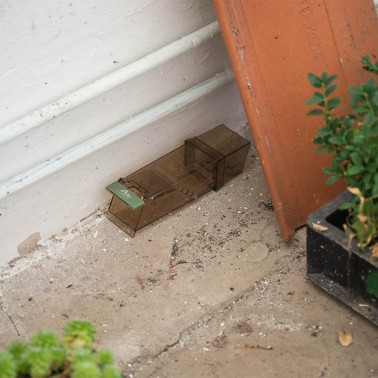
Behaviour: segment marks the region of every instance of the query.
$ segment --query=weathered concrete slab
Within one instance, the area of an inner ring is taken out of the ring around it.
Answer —
[[[21,338],[27,338],[40,329],[60,330],[68,320],[76,318],[89,319],[96,325],[99,345],[109,347],[116,357],[119,365],[127,375],[144,377],[235,376],[235,370],[240,377],[309,376],[346,376],[353,371],[353,376],[377,377],[374,355],[378,344],[378,331],[368,323],[318,290],[305,280],[305,232],[301,229],[290,244],[281,240],[259,165],[252,150],[244,173],[217,192],[212,192],[186,207],[139,231],[133,240],[107,220],[101,212],[90,217],[75,228],[55,238],[50,244],[19,260],[1,271],[2,311],[0,315],[0,347],[6,346],[19,332]],[[351,329],[355,342],[348,348],[342,348],[337,342],[337,332],[343,328]],[[271,345],[274,350],[248,349],[252,344]],[[251,245],[260,247],[255,252]]]

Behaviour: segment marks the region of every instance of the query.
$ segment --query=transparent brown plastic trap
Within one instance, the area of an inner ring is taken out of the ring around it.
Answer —
[[[197,137],[187,139],[184,145],[169,153],[132,174],[106,187],[113,195],[107,215],[109,219],[129,235],[134,236],[136,231],[145,226],[211,190],[216,190],[223,186],[225,182],[242,172],[249,147],[250,142],[229,129],[223,124]]]

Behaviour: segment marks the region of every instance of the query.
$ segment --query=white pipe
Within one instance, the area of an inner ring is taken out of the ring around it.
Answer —
[[[0,184],[0,200],[42,179],[103,148],[148,125],[202,97],[211,93],[232,80],[233,78],[232,72],[228,69],[206,81],[179,94],[137,115],[131,119],[124,122],[56,156]]]
[[[55,101],[39,109],[32,112],[20,119],[8,124],[0,129],[0,145],[17,137],[69,111],[124,83],[182,54],[199,45],[219,32],[219,26],[217,22],[214,22],[136,61],[69,94],[59,98]]]

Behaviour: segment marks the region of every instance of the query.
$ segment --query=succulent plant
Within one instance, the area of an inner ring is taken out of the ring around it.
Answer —
[[[46,378],[50,377],[59,378],[121,378],[121,374],[118,369],[114,366],[114,360],[110,351],[106,349],[101,349],[97,351],[93,348],[93,343],[95,339],[95,328],[90,322],[81,320],[73,320],[64,327],[64,335],[62,339],[55,334],[51,332],[42,331],[35,334],[28,343],[17,340],[13,342],[5,349],[0,352],[0,378]]]

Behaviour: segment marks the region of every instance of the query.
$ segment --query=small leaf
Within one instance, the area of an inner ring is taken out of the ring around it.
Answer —
[[[349,166],[350,168],[349,167],[346,173],[349,176],[353,176],[358,174],[361,173],[362,169],[362,167],[360,166]]]
[[[354,107],[354,109],[353,109],[355,113],[360,114],[364,114],[369,112],[369,108],[365,106],[362,106],[358,107]]]
[[[378,106],[378,91],[375,91],[372,97],[372,101],[374,104],[374,105]]]
[[[315,231],[324,232],[322,231],[327,231],[328,229],[329,228],[320,224],[314,223],[312,223],[312,226]]]
[[[372,77],[371,77],[366,84],[367,88],[368,89],[370,90],[374,88],[375,84],[375,79]]]
[[[368,172],[374,174],[378,171],[377,168],[377,164],[376,166],[375,162],[368,162],[370,163],[366,164],[366,167],[365,167]]]
[[[374,271],[370,273],[366,281],[367,291],[369,294],[374,295],[377,299],[378,297],[378,272],[376,271]],[[374,261],[374,258],[372,254],[372,258]]]
[[[317,138],[312,139],[312,142],[315,144],[323,144],[323,139],[321,137],[317,137]]]
[[[375,114],[373,110],[370,110],[366,115],[364,120],[361,124],[361,125],[366,127],[371,125],[375,120]]]
[[[354,203],[353,205],[353,202],[349,201],[344,203],[338,208],[341,210],[347,210],[353,207]]]
[[[362,164],[362,160],[360,156],[359,157],[358,153],[351,153],[350,155],[352,162],[356,165],[361,166]]]
[[[374,195],[378,195],[378,172],[375,176],[374,181],[374,185],[372,190],[372,194]]]
[[[318,104],[325,100],[324,99],[322,95],[318,92],[317,91],[314,95],[305,102],[306,105],[309,105]]]
[[[349,87],[348,90],[351,95],[356,96],[363,96],[364,93],[362,89],[358,87]]]
[[[326,174],[330,175],[334,173],[330,168],[328,168],[324,167],[323,169],[322,167],[322,171]]]
[[[328,128],[324,127],[325,128],[322,128],[318,130],[317,129],[317,133],[316,131],[317,135],[324,137],[324,136],[328,136],[330,134],[330,130]]]
[[[337,85],[333,85],[333,86],[328,87],[325,92],[325,96],[327,96],[327,97],[331,94],[337,89]]]
[[[318,153],[323,152],[321,151],[327,150],[328,147],[323,145],[324,146],[321,146],[317,148],[316,148],[315,152]],[[313,140],[313,143],[317,144],[319,143],[315,140]]]
[[[331,137],[327,140],[331,143],[337,145],[342,145],[343,143],[343,139],[340,137]]]
[[[339,341],[342,346],[346,347],[350,345],[351,345],[352,341],[353,341],[352,334],[348,331],[344,329],[345,330],[340,331],[339,334]]]
[[[314,109],[310,111],[306,114],[310,116],[324,115],[324,112],[320,109]]]
[[[325,81],[325,85],[328,86],[335,80],[337,76],[336,75],[332,75],[326,78],[325,79],[324,73],[327,76],[328,75],[325,71],[322,75],[323,80]]]
[[[338,179],[338,177],[336,176],[330,176],[326,181],[326,185],[331,185],[335,183]]]
[[[321,88],[322,84],[322,83],[321,79],[312,73],[308,73],[307,76],[310,83],[313,87],[317,88]]]
[[[366,55],[362,57],[363,69],[367,71],[372,72],[376,74],[378,74],[378,61],[376,62],[375,63],[375,64],[370,61],[370,57],[367,55]]]
[[[335,108],[339,103],[340,105],[341,99],[338,97],[337,97],[330,99],[328,102],[328,109],[331,110]]]

